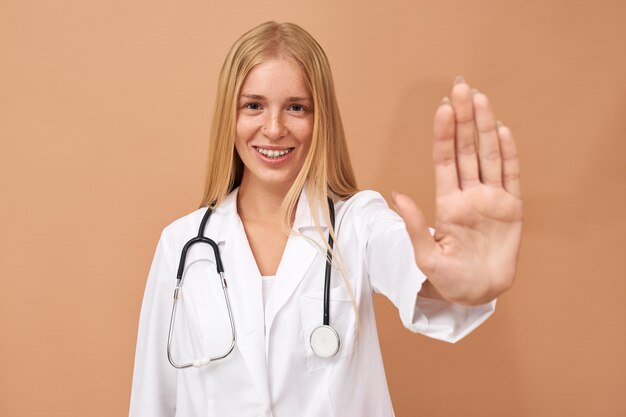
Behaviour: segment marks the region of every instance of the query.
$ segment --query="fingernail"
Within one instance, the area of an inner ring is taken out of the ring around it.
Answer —
[[[499,128],[503,127],[503,123],[502,122],[498,120],[499,121],[496,121],[495,125],[497,129],[501,129]]]
[[[454,81],[454,85],[460,84],[463,83],[467,83],[462,75],[457,75]]]
[[[396,202],[397,194],[394,190],[393,192],[392,190],[391,195],[393,203],[397,205],[397,200]]]
[[[440,103],[440,107],[442,105],[450,105],[450,100],[447,96],[443,98]]]
[[[475,88],[472,88],[471,91],[472,96],[474,96],[480,92]]]

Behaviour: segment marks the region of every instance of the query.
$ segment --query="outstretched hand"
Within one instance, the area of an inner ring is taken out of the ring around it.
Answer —
[[[462,77],[457,77],[450,99],[444,98],[434,117],[434,133],[433,156],[436,184],[436,204],[435,235],[431,236],[423,213],[407,195],[394,194],[394,204],[405,222],[414,248],[416,262],[428,279],[425,288],[435,287],[426,293],[455,302],[471,305],[481,304],[493,299],[512,285],[514,279],[521,236],[523,214],[519,174],[519,165],[515,143],[510,130],[495,119],[486,95],[471,89]]]

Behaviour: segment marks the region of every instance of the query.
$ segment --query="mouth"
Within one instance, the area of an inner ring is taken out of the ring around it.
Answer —
[[[253,146],[256,151],[261,155],[266,158],[272,160],[277,160],[282,158],[289,154],[289,153],[295,149],[294,147],[286,148],[272,148]]]

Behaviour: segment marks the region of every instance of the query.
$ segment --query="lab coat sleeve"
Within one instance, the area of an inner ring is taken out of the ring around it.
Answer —
[[[371,285],[374,290],[386,296],[398,308],[403,325],[410,330],[437,339],[453,343],[463,338],[488,318],[495,310],[495,300],[485,304],[476,306],[466,306],[436,299],[417,296],[426,277],[416,264],[412,244],[402,218],[390,208],[380,194],[374,193],[363,206],[360,226],[365,239],[366,266],[368,270]]]
[[[173,252],[168,242],[165,231],[161,234],[151,266],[145,289],[140,316],[135,357],[135,362],[130,405],[129,417],[169,417],[175,415],[175,410],[177,375],[176,369],[169,364],[166,354],[167,334],[176,278]]]

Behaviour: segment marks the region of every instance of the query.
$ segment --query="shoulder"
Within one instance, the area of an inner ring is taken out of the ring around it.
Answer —
[[[350,219],[367,218],[376,217],[383,214],[396,214],[389,207],[386,201],[380,193],[372,190],[362,190],[345,200],[340,201],[336,204],[338,216],[344,216]]]
[[[359,230],[364,231],[371,228],[372,225],[378,222],[388,223],[390,221],[395,223],[402,220],[389,206],[381,194],[372,190],[363,190],[346,199],[336,204],[336,213],[338,220],[338,224],[340,224],[345,228],[353,227]]]
[[[229,235],[233,228],[238,222],[238,218],[236,210],[236,191],[233,191],[225,198],[219,206],[215,208],[211,215],[209,222],[205,225],[205,229],[202,234],[217,242],[224,241]],[[164,228],[162,233],[161,238],[170,242],[170,247],[176,249],[181,247],[191,238],[198,235],[201,222],[208,209],[207,207],[202,207],[173,221]]]
[[[161,239],[167,242],[172,247],[177,246],[178,241],[183,238],[189,239],[191,237],[197,235],[198,230],[201,220],[207,209],[206,207],[202,207],[172,221],[164,227],[161,233]]]

